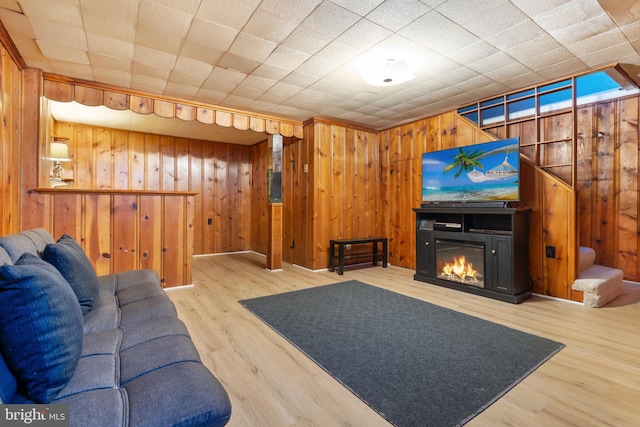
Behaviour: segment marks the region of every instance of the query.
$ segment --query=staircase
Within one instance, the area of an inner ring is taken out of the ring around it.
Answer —
[[[602,307],[620,295],[623,289],[623,273],[621,270],[594,264],[596,254],[592,248],[580,247],[579,260],[579,272],[578,277],[572,286],[572,290],[582,291],[584,296],[583,300],[583,304],[588,307]]]

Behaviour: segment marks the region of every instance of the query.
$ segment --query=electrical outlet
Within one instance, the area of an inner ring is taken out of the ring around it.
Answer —
[[[351,244],[346,244],[345,246],[345,250],[351,250]]]
[[[549,258],[556,258],[556,247],[554,246],[546,246],[546,257]]]

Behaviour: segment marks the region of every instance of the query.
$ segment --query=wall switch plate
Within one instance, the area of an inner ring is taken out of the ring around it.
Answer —
[[[556,247],[554,246],[546,246],[546,257],[549,258],[556,258]]]
[[[345,246],[345,250],[351,250],[351,244],[346,244]]]
[[[304,173],[308,173],[308,164],[304,164],[303,167],[303,171]]]
[[[208,225],[212,225],[212,218],[208,218],[207,223]]]

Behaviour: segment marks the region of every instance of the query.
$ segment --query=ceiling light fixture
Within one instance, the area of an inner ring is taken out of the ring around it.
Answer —
[[[387,58],[383,60],[370,60],[361,62],[356,68],[364,81],[373,86],[388,86],[400,84],[409,81],[415,77],[406,60],[398,60],[391,58]]]

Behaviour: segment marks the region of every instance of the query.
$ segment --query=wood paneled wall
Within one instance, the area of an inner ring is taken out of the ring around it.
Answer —
[[[300,158],[302,175],[296,174],[291,182],[285,184],[285,188],[291,188],[305,181],[306,191],[302,192],[293,191],[291,205],[298,208],[306,206],[304,214],[306,225],[299,222],[284,225],[290,228],[293,239],[304,242],[306,258],[301,265],[313,269],[327,268],[329,262],[328,255],[329,239],[341,238],[377,236],[382,232],[382,224],[380,214],[380,177],[378,139],[378,133],[364,129],[358,129],[341,124],[316,120],[305,123],[304,133],[307,147],[300,145],[285,150],[285,160]],[[294,211],[293,216],[297,217],[298,213]],[[306,163],[308,172],[304,172]]]
[[[639,167],[640,139],[638,126],[640,120],[639,97],[635,95],[581,107],[577,114],[578,152],[578,175],[577,184],[579,212],[579,240],[581,245],[595,248],[597,263],[623,270],[626,279],[638,281],[640,277],[640,266],[638,262],[638,251],[640,247],[640,234],[638,188],[640,184]]]
[[[379,221],[381,226],[380,234],[389,238],[389,263],[403,267],[415,268],[415,244],[416,224],[415,215],[412,209],[420,206],[422,201],[421,162],[423,153],[443,149],[463,146],[498,139],[482,131],[469,121],[461,117],[454,112],[450,112],[390,129],[380,133],[380,178],[379,187],[381,204]]]
[[[14,233],[19,231],[19,203],[20,197],[19,178],[20,172],[19,168],[20,150],[20,101],[22,96],[21,85],[21,73],[4,47],[0,44],[0,114],[2,118],[0,125],[0,235]]]
[[[193,213],[193,254],[207,254],[247,250],[251,249],[251,152],[248,146],[196,140],[68,123],[55,123],[55,136],[69,138],[72,161],[63,164],[66,178],[74,180],[69,183],[69,188],[101,189],[173,192],[194,192]]]

